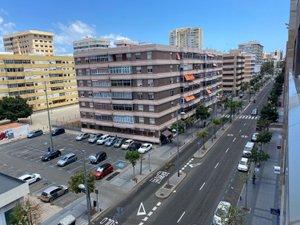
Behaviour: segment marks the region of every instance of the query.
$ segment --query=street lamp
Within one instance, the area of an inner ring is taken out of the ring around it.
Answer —
[[[51,146],[50,147],[52,152],[54,150],[53,143],[52,134],[51,123],[50,116],[49,107],[48,96],[46,82],[44,82],[45,93],[46,101],[47,110],[48,120],[49,132],[50,144]]]

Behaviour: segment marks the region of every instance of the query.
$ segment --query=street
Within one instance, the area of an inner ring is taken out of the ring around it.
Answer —
[[[170,197],[166,199],[158,199],[154,194],[166,181],[165,176],[163,181],[157,182],[153,182],[155,175],[153,176],[135,192],[131,194],[128,198],[97,220],[96,224],[115,224],[108,221],[114,221],[119,224],[130,225],[134,224],[141,225],[147,224],[164,225],[182,224],[187,225],[200,225],[211,224],[213,213],[217,205],[223,198],[226,188],[234,176],[237,164],[240,159],[245,143],[250,140],[255,130],[257,117],[250,115],[253,108],[260,108],[267,99],[268,94],[272,86],[272,81],[262,91],[256,98],[256,103],[251,103],[242,114],[237,116],[232,125],[214,145],[203,159],[192,158],[192,156],[199,148],[197,140],[187,145],[185,150],[180,155],[180,164],[181,170],[185,172],[187,176]],[[176,171],[174,166],[164,170],[162,171],[172,174]],[[142,202],[146,213],[137,215]],[[242,186],[242,184],[237,184],[237,186]],[[241,178],[239,182],[243,182]]]

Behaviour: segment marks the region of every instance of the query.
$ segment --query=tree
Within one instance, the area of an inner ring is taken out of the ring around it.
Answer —
[[[260,115],[262,119],[266,119],[272,122],[276,122],[277,121],[279,116],[278,117],[277,107],[272,104],[268,103],[267,105],[263,106],[263,108],[261,110]]]
[[[250,85],[250,83],[248,82],[243,82],[241,85],[241,89],[243,92],[249,89]]]
[[[263,75],[268,74],[273,74],[274,72],[274,62],[272,61],[266,61],[268,62],[264,62],[261,67],[260,73]]]
[[[228,99],[225,103],[225,108],[229,108],[230,112],[230,121],[232,121],[232,116],[241,105],[242,103],[239,102],[241,101],[235,101],[231,99],[229,101]]]
[[[269,154],[262,151],[258,151],[257,147],[256,147],[252,150],[251,154],[250,159],[255,165],[255,166],[260,165],[260,164],[262,161],[266,161],[270,158]]]
[[[41,216],[41,209],[39,204],[33,202],[28,199],[26,199],[23,203],[19,204],[15,207],[9,215],[9,224],[12,225],[32,225],[37,224],[40,222]]]
[[[234,225],[244,225],[245,223],[245,218],[244,220],[245,215],[243,211],[240,209],[236,207],[232,206],[229,209],[228,218],[228,222],[223,224]]]
[[[270,142],[272,137],[272,133],[266,130],[265,130],[261,132],[260,132],[257,137],[257,142],[260,143],[261,147],[261,151],[263,148],[263,144],[269,143]]]
[[[189,117],[184,120],[185,126],[186,127],[190,127],[194,124],[195,120],[195,117],[193,116],[191,116]]]
[[[16,121],[20,118],[26,118],[32,114],[32,108],[28,105],[26,100],[22,98],[18,97],[5,97],[1,100],[0,101],[0,120],[7,119],[11,120],[12,121]]]
[[[214,132],[214,136],[216,137],[216,128],[221,124],[221,120],[219,118],[215,118],[212,120]]]
[[[82,191],[79,187],[80,184],[85,184],[84,176],[84,172],[82,171],[78,171],[78,172],[74,174],[74,175],[70,177],[70,179],[68,183],[70,191],[74,192],[75,193],[79,193]],[[92,173],[91,172],[87,174],[87,184],[89,191],[89,193],[94,192],[95,188],[95,179]]]
[[[172,124],[171,127],[172,132],[174,129],[176,132],[178,127],[178,133],[181,134],[185,132],[185,123],[181,120],[179,120],[179,121]],[[178,122],[178,126],[177,124]]]
[[[205,144],[205,139],[208,135],[209,134],[207,130],[205,129],[203,130],[196,133],[196,134],[198,138],[202,139],[203,149],[206,149]]]
[[[269,120],[260,118],[257,122],[257,130],[261,131],[266,130],[268,130],[270,125],[270,121]]]
[[[140,157],[140,154],[136,151],[127,151],[125,157],[126,160],[131,163],[133,170],[133,178],[135,178],[135,166],[137,161]]]
[[[210,116],[210,113],[207,106],[206,108],[204,105],[200,105],[196,108],[196,112],[195,114],[197,119],[205,120],[206,119]]]

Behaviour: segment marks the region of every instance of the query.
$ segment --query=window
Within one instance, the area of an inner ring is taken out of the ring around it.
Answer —
[[[127,59],[131,59],[131,53],[127,53],[126,56]]]
[[[126,111],[133,111],[133,106],[132,105],[124,104],[125,105],[118,104],[114,104],[113,106],[113,110]]]
[[[154,93],[148,93],[148,99],[150,100],[154,100]]]
[[[113,121],[117,123],[122,123],[133,124],[134,122],[134,117],[132,116],[127,116],[115,115],[117,116],[113,116]]]
[[[135,59],[141,59],[141,53],[135,53]]]
[[[142,71],[142,69],[139,65],[137,68],[136,66],[136,71],[137,73],[141,73]]]
[[[111,98],[111,93],[109,92],[101,92],[97,93],[94,93],[95,98]]]
[[[90,102],[89,105],[90,108],[93,108],[94,107],[93,102]]]
[[[153,118],[149,118],[149,123],[151,124],[155,124],[155,119]]]
[[[172,76],[170,79],[170,83],[173,84],[174,82],[174,78]]]
[[[111,86],[115,87],[130,86],[131,86],[131,80],[112,80],[111,82]]]
[[[144,123],[144,117],[139,117],[139,123]]]
[[[154,80],[152,79],[150,80],[148,80],[148,86],[153,87],[154,85]]]
[[[143,111],[144,109],[143,105],[138,105],[138,109],[139,111]]]
[[[143,99],[143,94],[144,93],[140,92],[138,94],[137,92],[138,98],[139,99]]]
[[[174,94],[174,90],[170,90],[170,95],[173,96]]]
[[[112,74],[130,74],[131,72],[131,67],[129,66],[124,66],[122,67],[110,67],[109,69],[109,73]]]
[[[137,86],[139,87],[143,86],[142,80],[137,80]]]
[[[112,98],[115,99],[132,99],[132,93],[130,92],[112,92]]]
[[[148,73],[152,73],[153,71],[153,67],[151,66],[147,66],[147,71]]]
[[[149,111],[154,112],[154,105],[149,105]]]
[[[147,52],[147,60],[151,60],[152,58],[152,52]]]

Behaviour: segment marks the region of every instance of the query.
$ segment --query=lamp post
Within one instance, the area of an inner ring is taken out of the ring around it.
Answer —
[[[55,150],[54,149],[53,144],[52,134],[51,123],[50,116],[49,107],[48,96],[46,82],[45,80],[44,84],[46,101],[47,110],[48,120],[49,131],[50,145],[51,151]]]
[[[92,224],[91,223],[91,209],[90,194],[88,186],[87,178],[86,163],[86,154],[85,150],[81,150],[81,151],[83,154],[84,159],[83,160],[84,179],[85,190],[87,206],[88,218],[88,225]]]

